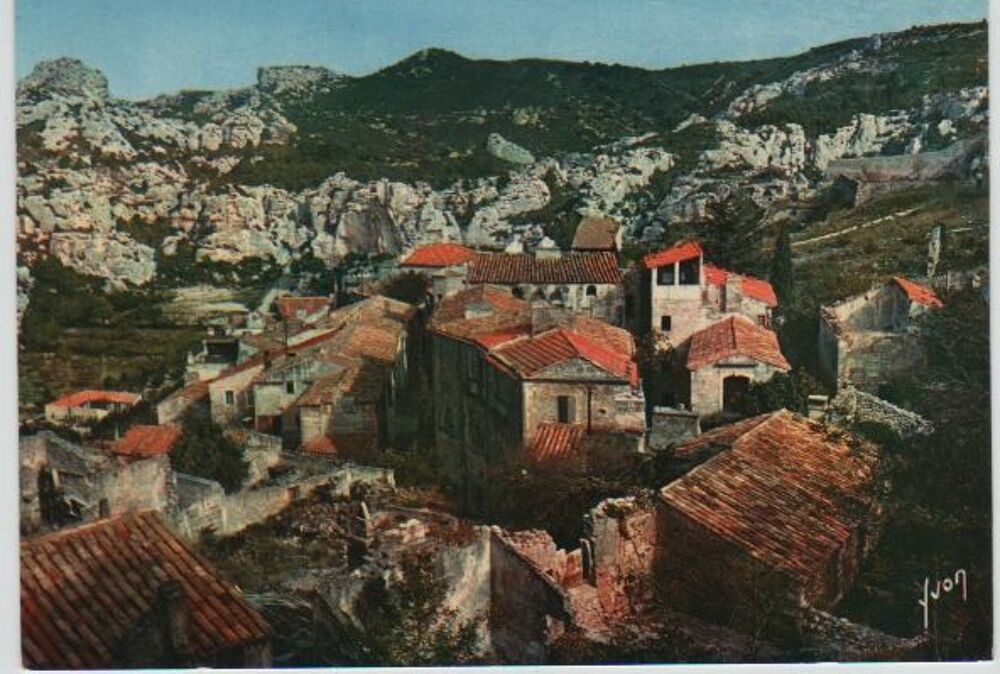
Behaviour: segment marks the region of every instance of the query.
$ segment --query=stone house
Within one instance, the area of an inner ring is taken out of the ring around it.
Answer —
[[[167,439],[169,445],[165,451],[162,439],[147,438],[139,442],[138,431],[124,437],[109,451],[94,447],[85,447],[66,441],[48,430],[32,435],[22,436],[19,441],[20,523],[22,534],[58,528],[74,523],[90,521],[99,517],[146,509],[165,511],[171,506],[174,479],[167,452],[175,439]]]
[[[767,281],[739,274],[705,263],[702,248],[697,242],[684,242],[644,257],[630,280],[629,322],[639,334],[654,333],[663,344],[676,347],[694,333],[728,316],[741,315],[764,327],[771,327],[773,309],[778,305],[776,293]]]
[[[624,300],[621,272],[615,252],[577,252],[563,253],[553,244],[548,247],[539,246],[533,253],[478,253],[468,264],[468,285],[492,285],[508,288],[511,294],[527,301],[546,301],[553,306],[596,318],[615,325],[621,325],[623,320]]]
[[[622,242],[622,229],[619,223],[612,219],[601,217],[583,217],[579,223],[575,231],[571,247],[573,251],[582,252],[599,252],[608,251],[617,253],[621,250]]]
[[[941,307],[942,303],[931,288],[898,276],[882,285],[833,305],[822,308],[819,335],[820,364],[827,378],[838,388],[848,385],[874,393],[894,376],[906,371],[923,358],[919,335],[920,318],[928,312]]]
[[[45,418],[49,423],[58,424],[86,423],[99,421],[111,415],[127,412],[138,404],[142,397],[138,394],[118,391],[96,390],[83,390],[64,396],[45,405]]]
[[[435,438],[444,455],[449,479],[469,497],[490,466],[508,459],[530,442],[540,424],[556,422],[579,425],[589,430],[645,431],[644,405],[635,358],[635,345],[629,332],[595,319],[557,310],[542,302],[531,304],[510,295],[503,287],[477,286],[444,299],[433,316],[428,331],[431,337],[431,376],[435,405]]]
[[[874,543],[875,523],[880,512],[876,467],[879,456],[876,447],[784,410],[709,431],[675,448],[674,459],[698,466],[659,490],[657,505],[658,589],[674,608],[741,629],[783,634],[796,630],[795,619],[803,608],[827,609],[835,605],[852,585],[862,559]]]
[[[777,335],[772,331],[755,324],[745,317],[737,315],[720,321],[691,335],[681,349],[686,353],[685,367],[689,373],[689,383],[683,403],[700,417],[721,413],[739,413],[745,396],[751,383],[769,381],[777,372],[788,372],[790,367],[781,350]]]
[[[410,253],[399,262],[399,271],[420,273],[429,277],[431,281],[431,291],[437,303],[444,297],[462,290],[466,285],[467,264],[476,256],[475,251],[462,245],[453,243],[435,243],[414,248]]]
[[[97,669],[213,667],[265,668],[271,666],[271,628],[234,585],[224,579],[168,528],[160,515],[150,510],[108,518],[62,531],[29,538],[21,541],[21,650],[24,666],[30,669]]]

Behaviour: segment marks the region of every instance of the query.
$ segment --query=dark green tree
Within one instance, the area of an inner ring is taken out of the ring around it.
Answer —
[[[192,411],[185,415],[182,422],[183,436],[170,453],[172,466],[176,471],[218,481],[228,493],[238,490],[248,476],[249,465],[244,456],[242,449],[226,436],[221,427],[206,415]]]
[[[794,289],[794,272],[792,260],[792,251],[788,226],[781,229],[777,237],[772,258],[769,279],[777,295],[779,302],[783,303],[792,301]]]

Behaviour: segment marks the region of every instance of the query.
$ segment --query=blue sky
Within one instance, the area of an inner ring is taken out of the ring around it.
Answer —
[[[981,20],[987,12],[986,0],[259,0],[17,0],[16,5],[16,74],[22,78],[37,61],[62,56],[74,56],[106,72],[113,95],[139,98],[186,88],[227,88],[253,82],[258,65],[302,63],[324,65],[349,74],[369,73],[425,47],[444,47],[472,57],[511,58],[531,56],[622,63],[656,68],[716,60],[740,60],[797,53],[813,46],[869,33],[904,29],[914,24]]]

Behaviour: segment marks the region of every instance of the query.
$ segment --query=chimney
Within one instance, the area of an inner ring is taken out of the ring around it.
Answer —
[[[505,248],[505,254],[520,254],[524,253],[524,246],[519,235],[515,235],[510,242]]]
[[[742,286],[742,277],[734,273],[728,273],[726,279],[725,286],[724,311],[728,313],[740,313],[742,310],[742,301],[743,297]]]
[[[167,652],[173,656],[174,663],[181,664],[190,653],[190,647],[188,623],[187,598],[180,583],[176,580],[171,579],[160,585],[158,593],[158,601],[161,613],[166,619]]]
[[[107,498],[103,498],[99,500],[98,509],[98,515],[99,519],[107,519],[110,515],[110,506],[109,502]]]
[[[537,260],[559,259],[561,256],[561,251],[553,240],[546,236],[542,240],[535,249],[534,254]]]
[[[559,310],[543,300],[536,300],[531,302],[531,334],[535,335],[550,329],[557,325],[562,314]]]

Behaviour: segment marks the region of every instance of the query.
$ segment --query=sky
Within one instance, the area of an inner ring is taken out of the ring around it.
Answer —
[[[987,13],[987,0],[18,0],[15,5],[16,75],[23,78],[38,61],[63,56],[76,57],[106,73],[113,96],[142,98],[183,89],[222,89],[253,83],[258,65],[319,64],[353,76],[372,72],[426,47],[442,47],[472,57],[495,58],[540,57],[625,64],[656,68],[718,60],[744,60],[798,53],[810,47],[852,37],[904,29],[915,24],[981,20]]]

